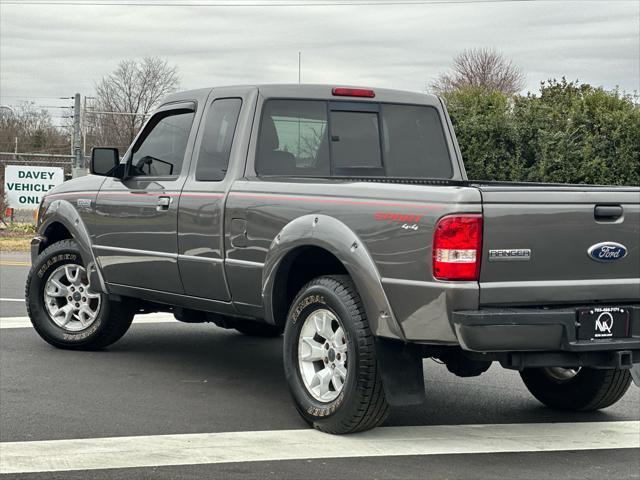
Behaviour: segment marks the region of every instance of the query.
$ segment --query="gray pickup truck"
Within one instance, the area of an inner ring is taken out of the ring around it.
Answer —
[[[327,433],[346,433],[369,429],[383,422],[391,406],[417,404],[424,400],[423,358],[435,358],[457,376],[479,376],[494,362],[519,371],[526,386],[537,399],[551,408],[584,411],[609,407],[625,394],[640,364],[640,188],[474,182],[467,179],[451,123],[443,103],[436,96],[380,89],[340,88],[318,85],[270,85],[202,89],[172,95],[154,112],[122,159],[116,149],[94,148],[90,175],[67,182],[48,193],[39,208],[38,233],[32,243],[33,265],[26,286],[28,311],[36,331],[48,342],[60,348],[93,349],[105,347],[123,336],[136,313],[167,311],[183,322],[209,322],[253,336],[283,336],[284,372],[297,408],[306,422]]]

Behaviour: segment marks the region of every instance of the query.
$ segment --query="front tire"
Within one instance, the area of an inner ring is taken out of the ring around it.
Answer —
[[[88,275],[77,244],[72,240],[63,240],[48,247],[40,254],[32,266],[27,279],[25,295],[28,314],[37,333],[46,341],[56,347],[64,349],[83,349],[92,350],[106,347],[121,338],[130,326],[135,312],[122,303],[110,301],[106,295],[92,290],[88,280]]]
[[[593,411],[609,407],[623,397],[630,385],[631,377],[629,370],[611,369],[596,369],[590,368],[570,369],[558,367],[551,368],[531,368],[523,370],[520,374],[527,388],[535,398],[548,407],[560,410],[573,411]]]
[[[284,365],[286,378],[297,409],[305,421],[320,431],[336,434],[344,434],[368,430],[381,424],[389,414],[389,406],[386,401],[375,354],[374,341],[359,295],[349,278],[344,276],[327,276],[314,279],[302,288],[290,307],[285,328],[284,347]]]

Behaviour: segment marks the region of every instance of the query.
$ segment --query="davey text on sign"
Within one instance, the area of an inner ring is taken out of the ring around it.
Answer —
[[[9,206],[18,209],[36,209],[38,206],[44,194],[54,187],[60,184],[64,181],[64,176],[63,169],[58,167],[24,166],[8,165],[5,169],[5,184],[4,186]]]

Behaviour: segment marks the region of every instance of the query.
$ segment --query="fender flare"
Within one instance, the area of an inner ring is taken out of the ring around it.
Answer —
[[[359,293],[373,333],[377,336],[406,340],[404,333],[394,317],[391,307],[384,291],[376,265],[362,240],[346,225],[333,217],[320,214],[309,214],[295,219],[286,225],[275,237],[267,254],[262,277],[262,298],[267,322],[275,323],[273,307],[273,293],[276,276],[284,258],[297,247],[312,246],[320,247],[334,255],[343,265],[351,277]]]
[[[93,252],[91,237],[87,228],[80,215],[72,203],[64,199],[59,199],[51,202],[42,217],[42,222],[38,229],[38,233],[43,236],[49,226],[55,223],[60,223],[68,230],[78,245],[83,262],[89,274],[90,285],[97,285],[102,293],[109,293],[101,271]]]

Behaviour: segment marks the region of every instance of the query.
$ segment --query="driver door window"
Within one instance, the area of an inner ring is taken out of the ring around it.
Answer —
[[[177,177],[181,172],[190,131],[195,113],[191,110],[185,109],[180,109],[160,113],[154,116],[147,126],[148,133],[142,136],[132,151],[129,176]]]

